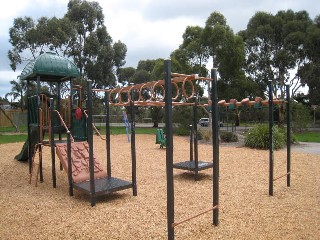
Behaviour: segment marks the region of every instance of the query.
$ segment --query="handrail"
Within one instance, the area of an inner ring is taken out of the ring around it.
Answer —
[[[94,123],[92,123],[92,125],[94,129],[100,138],[105,141],[107,139],[103,137],[102,136],[96,127]],[[88,116],[86,112],[86,110],[83,111],[86,117],[87,119],[88,117]]]
[[[67,133],[70,133],[71,142],[74,142],[74,139],[68,128],[59,112],[60,111],[54,110],[52,111],[55,112],[56,112],[59,118]]]

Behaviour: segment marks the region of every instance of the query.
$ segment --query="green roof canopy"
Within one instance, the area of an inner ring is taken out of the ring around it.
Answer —
[[[80,74],[75,64],[66,58],[51,52],[47,52],[40,55],[35,59],[30,61],[23,70],[20,77],[21,80],[35,80],[37,76],[40,76],[40,81],[57,82],[62,82],[67,80],[70,78],[79,77]]]

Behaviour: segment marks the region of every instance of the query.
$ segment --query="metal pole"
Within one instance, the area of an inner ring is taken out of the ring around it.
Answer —
[[[41,112],[40,109],[41,105],[40,100],[40,87],[41,89],[40,80],[40,76],[37,76],[37,121],[37,138],[38,136],[37,143],[39,147],[41,138],[41,133],[40,129],[44,127],[40,125],[40,116]],[[43,182],[43,174],[42,161],[39,162],[40,176],[40,182]],[[33,148],[32,151],[34,150]],[[35,154],[34,152],[33,154]]]
[[[193,116],[194,134],[194,151],[195,169],[195,179],[197,182],[198,178],[198,141],[197,134],[198,136],[197,129],[197,125],[196,121],[197,113],[197,103],[198,99],[196,97],[195,102],[195,106],[193,108],[194,116]]]
[[[111,178],[111,160],[110,143],[110,113],[109,96],[109,92],[105,92],[105,96],[106,110],[106,141],[107,159],[107,172],[108,178]]]
[[[95,191],[94,172],[93,145],[93,139],[92,120],[92,81],[90,80],[88,80],[88,86],[87,97],[88,101],[87,106],[88,115],[87,124],[87,129],[88,133],[87,134],[88,138],[89,150],[89,162],[90,180],[90,186],[91,202],[91,206],[95,206]]]
[[[193,125],[188,126],[190,127],[190,161],[193,161]]]
[[[272,196],[273,196],[273,170],[274,152],[273,133],[273,97],[272,84],[272,80],[270,80],[268,81],[269,93],[269,102],[268,100],[269,106],[269,195]]]
[[[60,93],[61,89],[61,84],[59,81],[57,84],[57,98],[56,109],[60,114],[61,95]],[[59,140],[63,139],[62,138],[61,129],[59,128],[58,130]],[[61,168],[61,163],[60,166]]]
[[[31,145],[31,125],[30,127],[31,121],[30,110],[31,104],[31,100],[29,94],[30,81],[28,79],[27,81],[27,89],[26,93],[27,97],[27,120],[28,126],[27,124],[28,136],[28,158],[29,170],[29,174],[33,173],[32,172],[32,162]]]
[[[56,188],[56,177],[55,160],[55,151],[54,134],[54,120],[53,113],[54,107],[53,98],[50,98],[49,102],[50,112],[50,127],[51,129],[50,134],[49,138],[50,137],[51,152],[52,164],[52,176],[53,188]]]
[[[286,96],[287,104],[286,108],[287,114],[287,187],[290,187],[291,169],[291,121],[290,116],[291,118],[290,109],[290,87],[288,83],[286,86]]]
[[[137,196],[137,192],[136,175],[136,155],[135,136],[135,112],[133,100],[132,100],[131,100],[130,104],[131,110],[131,146],[132,164],[132,182],[133,192],[133,196]],[[133,99],[133,91],[132,93],[132,99]]]
[[[67,132],[67,150],[68,166],[68,175],[69,191],[69,195],[72,196],[73,196],[73,187],[72,170],[72,164],[71,147],[71,134],[69,130]]]
[[[212,112],[211,110],[212,118],[212,130],[213,152],[213,202],[213,206],[218,206],[219,202],[219,135],[218,137],[219,131],[218,132],[219,127],[218,122],[219,121],[218,110],[218,106],[217,85],[217,69],[212,69],[211,72],[211,78],[213,79],[212,84],[211,94],[212,104]],[[216,227],[219,223],[219,209],[218,207],[213,210],[213,223]]]
[[[165,110],[166,136],[166,163],[167,185],[167,218],[168,240],[174,240],[174,226],[173,228],[174,220],[174,193],[173,170],[173,138],[172,115],[172,94],[171,71],[171,61],[167,59],[164,61],[165,71]]]

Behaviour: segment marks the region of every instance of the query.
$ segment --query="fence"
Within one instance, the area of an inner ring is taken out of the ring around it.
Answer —
[[[5,115],[6,115],[12,120],[15,125],[20,126],[26,126],[27,124],[27,111],[16,110],[9,109],[11,110],[4,110],[5,114],[1,111],[0,112],[0,127],[7,127],[12,126],[11,122],[10,121]]]

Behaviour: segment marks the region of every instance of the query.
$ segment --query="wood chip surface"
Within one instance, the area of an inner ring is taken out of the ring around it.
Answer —
[[[0,169],[0,239],[147,239],[167,239],[166,200],[166,151],[155,144],[155,135],[137,135],[136,140],[138,196],[132,196],[132,189],[124,190],[107,196],[99,197],[95,207],[90,207],[90,196],[75,190],[73,198],[68,195],[67,173],[59,170],[59,162],[57,157],[57,188],[52,188],[50,147],[43,147],[43,166],[44,182],[35,187],[35,170],[31,185],[29,182],[28,163],[15,161],[14,156],[20,152],[23,143],[0,145],[1,162]],[[219,226],[212,226],[212,211],[175,227],[175,239],[320,239],[320,155],[292,152],[291,188],[287,188],[285,177],[274,182],[274,196],[268,196],[269,152],[264,150],[256,150],[225,145],[220,145],[220,165]],[[212,169],[200,171],[200,181],[194,182],[194,174],[174,168],[175,218],[177,222],[202,212],[212,207]],[[112,176],[131,181],[131,154],[126,135],[115,135],[111,139]],[[174,137],[174,163],[189,160],[189,143],[187,137]],[[286,150],[275,151],[274,170],[274,177],[286,174]],[[106,157],[105,142],[94,137],[94,153],[106,166]],[[199,142],[199,161],[212,161],[212,145]]]

